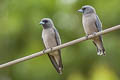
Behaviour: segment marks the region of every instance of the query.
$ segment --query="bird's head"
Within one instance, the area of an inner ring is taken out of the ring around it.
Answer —
[[[91,6],[87,5],[84,6],[80,9],[78,11],[84,14],[96,13],[95,9]]]
[[[43,27],[44,28],[49,28],[53,26],[53,23],[51,19],[49,18],[43,18],[40,22],[40,23]]]

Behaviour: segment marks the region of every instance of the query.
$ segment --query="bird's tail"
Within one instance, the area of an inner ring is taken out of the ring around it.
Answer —
[[[99,56],[104,55],[105,55],[105,49],[103,45],[103,42],[101,36],[98,37],[93,40],[93,42],[97,48],[97,55],[101,55]]]
[[[62,59],[61,59],[61,55],[60,52],[58,53],[58,51],[55,51],[54,53],[52,51],[53,55],[50,54],[48,54],[49,57],[54,67],[55,67],[56,70],[59,74],[62,74],[63,65],[62,65]],[[57,55],[56,52],[57,52]],[[60,51],[60,50],[59,50]],[[54,54],[55,54],[55,55]]]

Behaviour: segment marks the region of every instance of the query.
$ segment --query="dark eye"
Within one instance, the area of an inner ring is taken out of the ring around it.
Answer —
[[[83,8],[84,11],[86,8]]]
[[[47,20],[42,21],[46,23],[49,21]]]

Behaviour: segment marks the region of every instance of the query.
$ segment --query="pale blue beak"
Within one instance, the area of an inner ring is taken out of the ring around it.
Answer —
[[[80,9],[77,11],[83,13],[83,11],[84,10]]]
[[[45,23],[41,21],[40,23],[41,25],[45,24]]]

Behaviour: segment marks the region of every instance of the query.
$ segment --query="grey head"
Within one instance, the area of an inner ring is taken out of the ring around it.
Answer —
[[[49,18],[43,18],[40,22],[40,23],[43,27],[44,29],[53,27],[54,26],[53,21]]]
[[[90,5],[86,5],[84,6],[80,9],[78,11],[84,14],[96,13],[95,9],[91,6]]]

